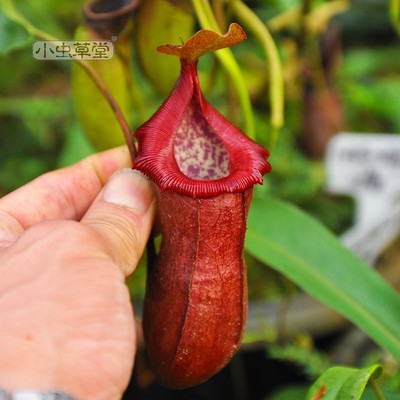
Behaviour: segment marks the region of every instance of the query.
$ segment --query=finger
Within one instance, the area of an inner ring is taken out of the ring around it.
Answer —
[[[105,182],[114,172],[131,164],[128,149],[123,146],[92,155],[69,167],[47,173],[0,199],[0,242],[7,243],[20,235],[23,230],[41,221],[55,219],[65,219],[80,220],[100,191]]]
[[[99,233],[103,240],[105,251],[120,267],[126,276],[132,273],[138,261],[142,254],[149,236],[154,219],[156,204],[156,197],[150,181],[137,171],[129,169],[123,169],[112,176],[96,200],[82,219],[82,223],[89,225]]]
[[[0,249],[8,247],[14,243],[17,239],[24,231],[24,229],[14,217],[6,212],[0,211]]]

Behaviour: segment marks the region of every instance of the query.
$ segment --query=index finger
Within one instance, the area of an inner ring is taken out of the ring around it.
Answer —
[[[128,148],[123,146],[92,155],[71,166],[50,172],[40,176],[34,180],[0,199],[0,230],[4,231],[11,230],[15,232],[17,222],[23,230],[41,221],[53,219],[65,219],[80,220],[87,210],[107,180],[115,171],[131,165]],[[10,216],[14,223],[10,223]],[[4,222],[7,226],[1,226]]]

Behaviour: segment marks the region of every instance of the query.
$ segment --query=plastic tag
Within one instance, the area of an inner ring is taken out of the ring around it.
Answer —
[[[376,134],[362,134],[342,133],[333,137],[328,146],[325,159],[327,178],[326,185],[329,192],[337,194],[345,194],[354,197],[356,202],[355,225],[342,236],[343,243],[368,263],[372,265],[385,247],[391,243],[400,232],[400,135]]]

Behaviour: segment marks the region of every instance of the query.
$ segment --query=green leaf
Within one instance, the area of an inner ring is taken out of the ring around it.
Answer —
[[[26,46],[32,42],[32,37],[17,23],[8,18],[4,13],[0,13],[0,56],[5,55],[12,50],[18,48]]]
[[[306,397],[306,400],[322,399],[325,400],[356,400],[360,399],[369,380],[377,377],[381,374],[382,368],[378,365],[374,365],[374,366],[362,369],[358,369],[346,367],[333,367],[327,370],[311,387]]]
[[[339,240],[317,221],[293,206],[274,198],[259,198],[256,193],[249,216],[246,243],[246,250],[261,261],[280,271],[300,287],[323,303],[342,314],[360,327],[381,346],[400,359],[400,297],[381,277],[342,245]]]
[[[39,37],[44,40],[54,40],[54,37],[38,29],[27,19],[23,16],[15,6],[13,0],[0,0],[0,7],[5,15],[11,20],[25,29],[30,35]]]

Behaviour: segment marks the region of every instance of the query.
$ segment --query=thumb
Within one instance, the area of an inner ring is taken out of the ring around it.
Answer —
[[[139,172],[131,169],[123,169],[112,176],[103,188],[101,192],[80,222],[90,226],[99,233],[104,242],[104,250],[120,267],[123,273],[127,276],[133,272],[143,252],[150,233],[154,218],[156,207],[156,197],[151,182]]]

